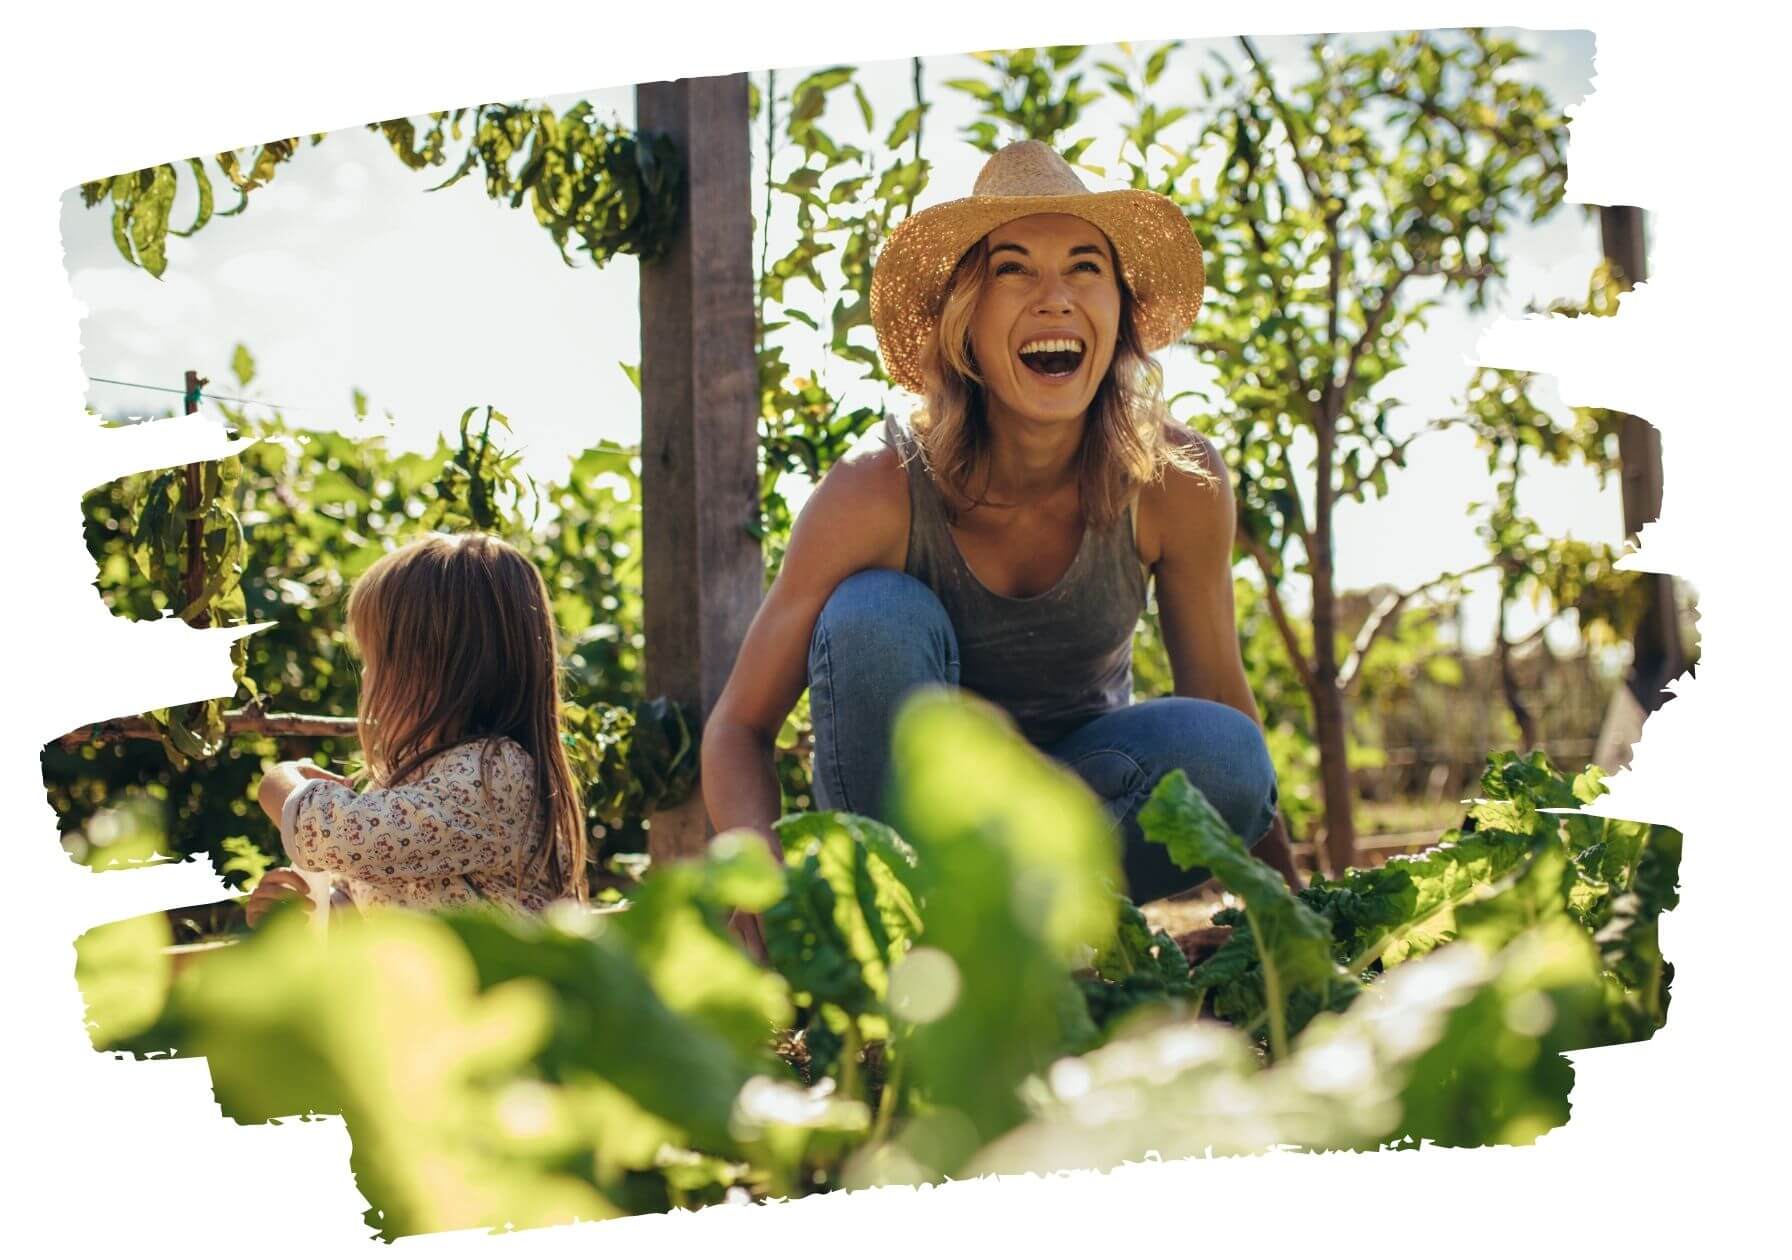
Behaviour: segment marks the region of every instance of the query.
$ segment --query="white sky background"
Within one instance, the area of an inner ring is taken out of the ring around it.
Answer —
[[[450,190],[424,193],[450,170],[407,171],[376,132],[348,127],[294,157],[237,217],[216,219],[191,240],[170,237],[166,275],[158,281],[116,254],[105,208],[84,209],[77,189],[63,197],[62,229],[72,287],[87,313],[81,324],[83,370],[89,375],[177,388],[188,366],[210,376],[212,393],[241,394],[227,368],[234,344],[249,345],[259,369],[249,395],[284,405],[293,423],[388,435],[393,446],[429,449],[469,405],[491,403],[509,415],[529,470],[540,478],[563,475],[568,455],[600,439],[638,440],[639,398],[616,364],[639,359],[636,262],[625,256],[600,271],[582,257],[569,269],[530,214],[487,199],[477,171]],[[1404,587],[1486,559],[1466,503],[1492,495],[1483,455],[1465,432],[1440,432],[1413,443],[1406,470],[1392,469],[1388,499],[1336,509],[1336,553],[1341,590],[1388,582]],[[1507,238],[1508,279],[1479,316],[1452,297],[1408,346],[1408,369],[1384,385],[1408,404],[1394,415],[1397,435],[1447,412],[1471,374],[1475,340],[1498,319],[1557,298],[1582,298],[1600,250],[1597,224],[1570,203],[1536,229],[1518,223]],[[942,82],[989,72],[962,54],[925,58],[924,154],[934,165],[923,205],[966,193],[985,157],[959,137],[976,104]],[[1623,526],[1616,478],[1602,491],[1588,469],[1527,468],[1522,505],[1549,534],[1620,544]],[[1594,38],[1587,32],[1510,32],[1538,56],[1519,70],[1568,110],[1590,92]],[[860,80],[876,112],[876,140],[912,101],[910,63],[906,59],[861,64]],[[1215,47],[1237,60],[1235,42],[1188,41],[1150,93],[1159,106],[1200,103],[1195,73]],[[1083,159],[1097,166],[1113,160],[1126,104],[1110,97],[1087,109],[1075,133],[1102,136]],[[159,414],[178,398],[94,383],[88,405],[107,414]],[[846,392],[859,368],[824,356],[820,338],[793,324],[788,357],[796,369],[826,361],[825,381]],[[1307,76],[1304,38],[1262,37],[1257,44],[1284,86]],[[1469,647],[1487,646],[1495,614],[1492,575],[1482,575],[1464,612]],[[626,125],[633,125],[633,88],[629,86],[548,97],[560,109],[581,96]],[[834,94],[824,127],[843,144],[866,138],[849,93]],[[1204,372],[1187,349],[1164,354],[1168,394],[1203,383]],[[794,229],[784,205],[771,242],[773,259],[790,246]],[[352,387],[369,395],[372,418],[357,429],[348,402]],[[826,310],[800,281],[786,295],[825,322]],[[186,170],[173,222],[191,222],[192,193]],[[1546,377],[1533,395],[1554,413],[1566,414]],[[1550,633],[1563,648],[1575,639],[1570,617]],[[777,71],[782,93],[813,67]],[[1124,59],[1118,48],[1096,46],[1089,59]],[[1511,628],[1522,635],[1536,623],[1523,609]],[[763,119],[755,131],[755,164],[762,163]],[[1192,118],[1168,133],[1172,141],[1193,132]],[[781,154],[780,177],[799,154]],[[1177,414],[1199,426],[1186,401]],[[235,196],[220,188],[220,209]]]

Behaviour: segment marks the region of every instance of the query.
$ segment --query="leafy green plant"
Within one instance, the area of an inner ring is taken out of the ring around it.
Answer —
[[[1231,939],[1193,972],[1193,985],[1211,998],[1214,1013],[1254,1032],[1267,1025],[1276,1058],[1283,1058],[1288,1039],[1324,1010],[1346,1007],[1370,978],[1467,935],[1502,948],[1523,929],[1562,919],[1598,948],[1605,1009],[1588,1034],[1598,1043],[1646,1038],[1664,1019],[1672,968],[1659,957],[1658,916],[1674,905],[1681,836],[1671,828],[1598,817],[1581,810],[1605,790],[1597,767],[1569,781],[1538,751],[1523,758],[1510,752],[1491,756],[1481,785],[1486,796],[1472,805],[1463,825],[1423,852],[1313,883],[1292,895],[1268,867],[1250,856],[1195,791],[1171,775],[1161,783],[1140,819],[1149,839],[1166,844],[1179,865],[1208,867],[1244,904],[1216,914],[1215,923],[1235,928]],[[1325,968],[1311,955],[1317,940],[1328,954]]]
[[[491,104],[429,114],[424,127],[408,117],[370,123],[407,168],[418,172],[446,163],[450,146],[464,139],[465,148],[451,175],[428,191],[449,187],[477,168],[483,172],[487,195],[518,209],[525,201],[570,266],[568,243],[574,237],[599,267],[620,253],[651,260],[662,256],[677,229],[683,175],[681,159],[669,137],[655,133],[632,133],[598,118],[590,103],[581,100],[562,113],[527,103]],[[85,207],[111,204],[113,240],[123,259],[161,278],[167,266],[167,236],[191,237],[214,219],[214,180],[203,157],[184,160],[198,205],[194,222],[185,229],[170,226],[183,164],[167,163],[81,184]],[[247,162],[236,149],[215,154],[213,165],[240,197],[236,205],[215,213],[226,218],[244,211],[251,191],[272,181],[279,167],[302,152],[302,136],[261,144]],[[313,148],[330,133],[311,135]]]
[[[430,455],[388,452],[380,437],[304,431],[227,404],[226,421],[250,441],[226,459],[130,476],[89,491],[82,508],[101,597],[117,615],[149,620],[177,611],[196,625],[269,627],[235,642],[237,694],[144,716],[146,729],[112,721],[53,744],[44,751],[45,784],[66,832],[73,834],[124,793],[134,793],[165,813],[159,825],[170,857],[203,853],[245,891],[281,848],[253,798],[253,786],[269,761],[303,755],[351,768],[357,757],[352,728],[359,673],[345,636],[346,593],[354,579],[389,548],[432,531],[487,530],[521,546],[543,571],[562,638],[568,697],[565,739],[585,785],[596,861],[645,847],[641,821],[661,803],[674,803],[692,791],[698,757],[690,715],[640,694],[640,495],[635,452],[609,445],[576,456],[563,481],[539,486],[523,476],[517,455],[500,444],[509,422],[496,408],[469,409]],[[231,357],[239,388],[254,382],[255,359],[240,345]],[[186,594],[198,573],[205,575],[201,600]],[[284,713],[336,720],[294,723]],[[161,745],[116,735],[153,734]]]
[[[1148,841],[1165,846],[1175,864],[1186,870],[1207,869],[1242,901],[1242,924],[1249,932],[1262,989],[1262,1010],[1268,1022],[1271,1050],[1278,1061],[1289,1053],[1289,1007],[1300,998],[1310,995],[1318,1010],[1332,1005],[1334,988],[1347,992],[1354,983],[1332,958],[1330,925],[1294,895],[1278,873],[1253,857],[1182,771],[1176,770],[1162,780],[1140,812],[1140,825]],[[1193,976],[1197,990],[1203,990],[1226,970],[1231,957],[1206,965]]]
[[[206,1057],[224,1113],[245,1123],[322,1111],[343,1114],[354,1141],[353,1169],[383,1236],[474,1226],[501,1228],[987,1172],[1112,1166],[1156,1150],[1165,1158],[1216,1152],[1530,1141],[1566,1119],[1573,1074],[1561,1051],[1649,1032],[1663,996],[1650,916],[1671,903],[1678,836],[1562,805],[1598,794],[1596,774],[1566,780],[1537,756],[1492,758],[1474,829],[1416,862],[1407,884],[1370,884],[1364,871],[1296,898],[1246,852],[1185,780],[1170,776],[1155,793],[1147,824],[1175,854],[1213,870],[1243,901],[1234,946],[1255,961],[1258,1012],[1226,1022],[1200,1010],[1221,988],[1206,965],[1190,976],[1173,943],[1112,890],[1119,871],[1112,826],[1089,791],[979,703],[945,694],[917,698],[899,717],[894,787],[904,835],[855,816],[803,813],[780,821],[785,864],[747,832],[718,836],[703,859],[650,872],[626,907],[599,914],[564,906],[530,920],[484,908],[430,916],[389,911],[341,919],[320,939],[295,911],[277,911],[268,929],[171,974],[162,915],[97,928],[77,942],[78,971],[97,1047]],[[1343,960],[1359,942],[1424,912],[1413,888],[1450,888],[1450,925],[1350,976]],[[725,924],[735,910],[761,914],[773,968],[755,968],[735,947]],[[1484,829],[1526,841],[1518,860],[1499,866],[1470,844]],[[1257,1043],[1272,992],[1284,1015],[1269,1057]],[[836,1039],[792,1056],[793,1032]],[[1442,880],[1453,861],[1471,874]]]

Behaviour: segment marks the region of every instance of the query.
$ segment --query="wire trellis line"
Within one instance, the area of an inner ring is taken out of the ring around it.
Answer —
[[[313,406],[297,407],[261,400],[255,400],[200,392],[197,396],[208,400],[264,407],[279,411],[327,411],[331,408]],[[181,396],[186,396],[186,391],[181,389],[95,376],[87,376],[90,382],[107,384]]]

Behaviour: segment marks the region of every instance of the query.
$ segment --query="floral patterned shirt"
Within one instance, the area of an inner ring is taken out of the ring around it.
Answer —
[[[516,874],[540,833],[543,819],[536,800],[533,759],[517,742],[502,738],[463,744],[444,751],[414,770],[403,783],[360,791],[325,779],[306,780],[284,803],[281,831],[286,852],[295,867],[331,874],[358,907],[389,906],[428,910],[486,900],[534,914],[544,909],[560,892],[540,882],[518,894]],[[570,854],[560,841],[563,868]]]

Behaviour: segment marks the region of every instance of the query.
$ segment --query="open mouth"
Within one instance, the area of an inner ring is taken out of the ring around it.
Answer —
[[[1023,345],[1018,352],[1021,363],[1034,373],[1049,378],[1065,378],[1076,372],[1086,354],[1086,347],[1079,338],[1048,338],[1033,340]]]

